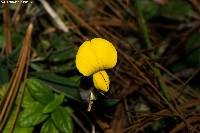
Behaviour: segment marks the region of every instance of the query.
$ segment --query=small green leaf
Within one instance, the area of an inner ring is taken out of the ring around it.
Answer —
[[[43,114],[42,111],[44,109],[44,105],[43,105],[38,102],[36,102],[32,103],[32,107],[31,105],[30,107],[25,109],[21,112],[20,113],[18,121],[20,126],[23,127],[27,127],[34,126],[44,121],[48,116],[48,115]]]
[[[30,92],[34,99],[42,103],[46,104],[53,100],[54,98],[54,96],[51,90],[44,84],[39,80],[37,79],[28,79],[27,84],[28,87]]]
[[[68,108],[61,107],[57,108],[52,114],[51,117],[56,126],[61,132],[68,133],[72,133],[73,131],[73,125],[71,116],[71,112]]]
[[[42,126],[40,133],[59,133],[58,129],[56,128],[51,118],[49,118]]]
[[[64,98],[64,94],[61,94],[57,96],[54,100],[47,104],[43,110],[43,113],[48,113],[52,112],[63,102]]]

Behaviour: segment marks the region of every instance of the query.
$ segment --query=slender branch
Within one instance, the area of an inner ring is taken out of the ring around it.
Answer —
[[[47,0],[39,0],[47,12],[52,18],[59,29],[65,32],[68,32],[69,31],[68,27],[66,27],[64,23],[58,15],[53,9],[46,1]]]

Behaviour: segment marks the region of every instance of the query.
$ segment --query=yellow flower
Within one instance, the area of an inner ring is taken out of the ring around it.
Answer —
[[[93,75],[93,80],[95,88],[96,88],[101,91],[106,92],[109,90],[109,85],[110,81],[105,69],[109,69],[114,67],[116,65],[117,61],[117,52],[113,44],[106,40],[101,38],[95,38],[90,41],[85,41],[80,47],[77,53],[76,58],[76,66],[80,73],[81,73],[85,76],[88,76]]]

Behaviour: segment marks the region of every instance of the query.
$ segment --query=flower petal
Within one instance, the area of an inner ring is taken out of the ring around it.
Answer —
[[[96,89],[103,92],[107,92],[109,90],[109,86],[110,82],[109,77],[106,72],[107,71],[100,71],[94,74],[93,75],[93,82]]]
[[[97,72],[101,70],[112,68],[116,65],[117,61],[117,52],[113,44],[108,41],[104,39],[99,38],[95,38],[90,41],[85,41],[80,47],[77,53],[76,58],[76,66],[80,73],[81,73],[85,76],[89,76],[92,74]]]
[[[96,70],[97,72],[98,66],[96,59],[97,61],[97,59],[92,48],[91,43],[90,41],[85,41],[79,48],[79,49],[76,56],[76,66],[80,73],[81,73],[85,76],[89,76],[95,72]]]
[[[95,38],[91,40],[91,43],[95,52],[96,57],[97,55],[98,63],[99,67],[103,69],[108,69],[112,68],[116,65],[117,61],[117,52],[114,46],[113,45],[113,44],[106,40],[101,38]]]

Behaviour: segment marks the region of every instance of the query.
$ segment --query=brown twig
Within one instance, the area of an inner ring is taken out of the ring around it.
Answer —
[[[15,102],[16,96],[17,98],[17,93],[19,89],[20,83],[22,80],[23,79],[26,77],[28,64],[27,62],[29,58],[30,54],[31,37],[32,34],[33,24],[31,23],[28,28],[27,31],[26,35],[24,39],[22,47],[19,58],[18,57],[17,67],[12,76],[10,81],[10,85],[8,89],[8,93],[6,99],[4,103],[2,101],[1,105],[3,108],[1,109],[0,120],[0,133],[3,129],[3,128],[7,122],[9,116],[12,108]],[[16,120],[17,119],[14,119],[13,124],[14,125]],[[17,114],[14,116],[17,117]],[[20,110],[16,111],[19,112],[19,111]],[[25,69],[26,71],[23,70]],[[24,73],[25,71],[25,75]],[[11,130],[12,132],[12,129]]]
[[[82,26],[88,29],[97,36],[101,37],[100,36],[100,34],[94,29],[89,25],[86,23],[88,22],[86,22],[75,12],[71,9],[69,5],[73,5],[69,2],[71,1],[63,0],[59,0],[59,1],[71,15],[75,17],[74,18],[80,22]]]
[[[63,31],[64,32],[68,32],[69,30],[61,19],[51,6],[50,6],[46,0],[39,0],[49,15],[51,16],[53,20],[56,24],[58,28],[59,29]]]
[[[12,48],[11,35],[11,28],[10,19],[9,4],[8,5],[7,0],[6,1],[3,5],[4,6],[3,13],[4,27],[4,36],[5,34],[4,46],[5,54],[7,55],[11,53],[12,52]]]

